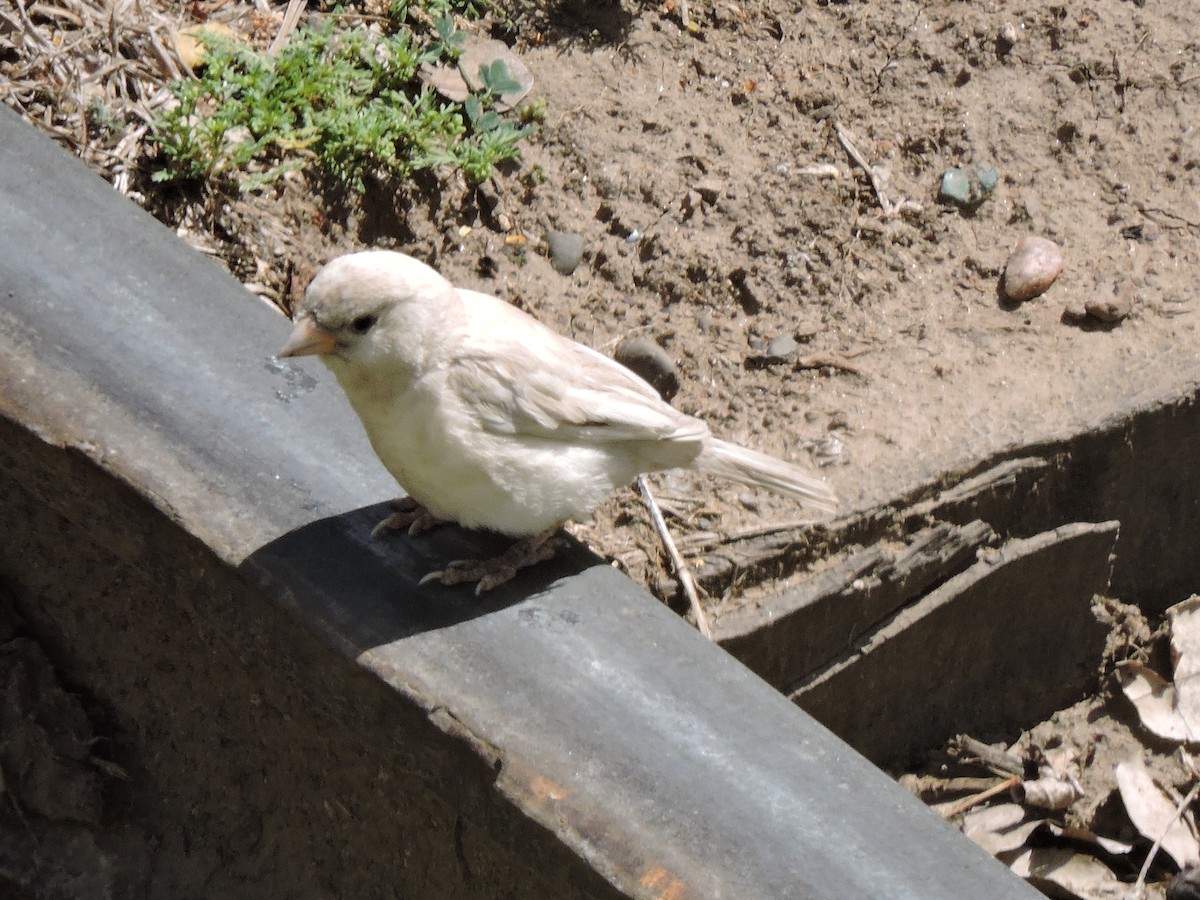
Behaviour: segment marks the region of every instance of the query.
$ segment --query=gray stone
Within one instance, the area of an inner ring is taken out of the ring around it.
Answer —
[[[680,379],[676,365],[670,356],[656,343],[646,337],[633,336],[625,339],[619,344],[614,354],[614,359],[628,368],[655,388],[663,399],[669,402],[678,392],[680,385]]]
[[[556,271],[565,275],[571,275],[581,262],[585,244],[583,236],[578,234],[554,230],[550,230],[546,234],[545,238],[549,251],[552,264]]]

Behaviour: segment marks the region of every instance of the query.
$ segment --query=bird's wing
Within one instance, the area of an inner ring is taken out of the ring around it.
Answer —
[[[591,349],[554,333],[523,313],[493,298],[485,297],[502,307],[477,302],[469,331],[446,374],[450,386],[478,416],[483,427],[492,432],[567,441],[611,442],[634,441],[700,441],[709,435],[705,423],[680,412],[663,401],[651,386],[621,365]]]

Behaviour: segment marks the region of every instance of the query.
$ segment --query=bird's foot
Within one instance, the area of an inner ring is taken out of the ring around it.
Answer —
[[[520,569],[548,560],[553,557],[559,548],[559,543],[555,538],[557,527],[533,536],[520,539],[501,555],[485,560],[458,560],[450,562],[444,569],[428,573],[418,582],[422,585],[435,581],[447,586],[465,583],[476,583],[475,595],[479,596],[511,580]]]
[[[393,507],[396,511],[380,522],[372,529],[371,538],[377,538],[386,531],[406,530],[410,536],[415,536],[447,522],[431,514],[422,504],[410,497],[405,496],[393,502]]]

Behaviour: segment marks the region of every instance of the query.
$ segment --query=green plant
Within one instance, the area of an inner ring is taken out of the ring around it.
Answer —
[[[473,180],[481,181],[487,178],[496,164],[519,156],[518,142],[534,130],[531,125],[516,126],[505,120],[493,105],[501,95],[519,90],[521,86],[511,75],[505,62],[498,59],[479,67],[479,77],[483,84],[482,90],[468,96],[462,103],[470,126],[471,134],[456,144],[438,161],[458,166]]]
[[[450,60],[457,60],[466,41],[466,35],[456,28],[452,18],[448,15],[442,15],[435,18],[434,23],[437,38],[431,47],[432,53]]]
[[[448,17],[455,14],[468,18],[476,18],[486,13],[497,11],[497,4],[492,0],[426,0],[416,3],[405,0],[392,0],[389,11],[390,17],[395,21],[405,21],[409,9],[417,6],[432,18]]]
[[[521,122],[527,124],[542,123],[545,121],[547,113],[547,104],[545,98],[539,97],[523,105],[518,112],[519,116]]]
[[[361,192],[367,172],[380,171],[403,175],[437,165],[455,166],[476,182],[488,177],[496,163],[519,155],[518,144],[532,129],[509,124],[494,107],[498,96],[517,87],[502,60],[482,68],[483,87],[460,104],[442,100],[416,78],[422,63],[443,64],[456,58],[465,38],[447,14],[435,19],[436,37],[423,46],[407,28],[386,36],[360,28],[338,31],[335,24],[297,31],[276,58],[210,34],[201,34],[207,51],[201,75],[170,84],[177,103],[155,122],[152,131],[165,166],[152,177],[160,181],[203,178],[231,182],[247,190],[270,182],[288,170],[312,164],[344,185]]]

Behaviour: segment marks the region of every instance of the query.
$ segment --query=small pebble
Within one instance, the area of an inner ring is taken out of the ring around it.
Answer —
[[[758,512],[762,509],[759,499],[754,493],[744,492],[738,495],[738,501],[743,507],[753,512]]]
[[[802,320],[795,325],[792,332],[793,337],[800,343],[809,343],[819,334],[824,330],[819,321],[815,320]]]
[[[545,238],[550,254],[552,264],[556,271],[565,275],[570,275],[578,266],[582,258],[584,246],[584,240],[582,235],[560,231],[552,230],[547,232]]]
[[[1005,298],[1014,302],[1022,302],[1039,296],[1049,288],[1061,271],[1063,263],[1063,253],[1056,243],[1045,238],[1028,236],[1019,240],[1006,264],[1003,279],[1003,290]]]
[[[941,183],[940,194],[943,198],[950,199],[959,204],[964,205],[970,202],[970,178],[964,170],[957,168],[951,168],[944,173]]]
[[[1091,298],[1085,302],[1084,309],[1087,314],[1100,321],[1109,324],[1115,324],[1125,319],[1131,314],[1133,305],[1132,298],[1132,292],[1128,289],[1122,290],[1118,288],[1112,294]]]
[[[999,177],[998,172],[993,168],[980,166],[975,168],[975,172],[982,195],[985,197],[993,192],[997,186],[999,181]]]
[[[680,387],[680,378],[674,362],[671,358],[659,345],[647,338],[639,336],[625,338],[618,346],[614,354],[614,359],[632,371],[655,388],[663,399],[669,402],[678,392]]]
[[[775,338],[769,344],[767,348],[767,355],[775,357],[786,357],[798,351],[800,345],[793,336],[789,334],[785,334]]]
[[[996,36],[996,49],[997,55],[1002,57],[1011,52],[1017,43],[1018,39],[1018,32],[1016,27],[1010,22],[1006,22],[1001,25]]]
[[[995,189],[999,180],[998,172],[993,168],[976,165],[973,169],[953,168],[946,170],[942,179],[939,193],[942,199],[952,201],[963,207],[976,207],[988,198]]]
[[[705,203],[711,204],[715,204],[724,187],[723,183],[719,179],[711,178],[706,178],[697,183],[693,186],[693,190],[699,194]]]

